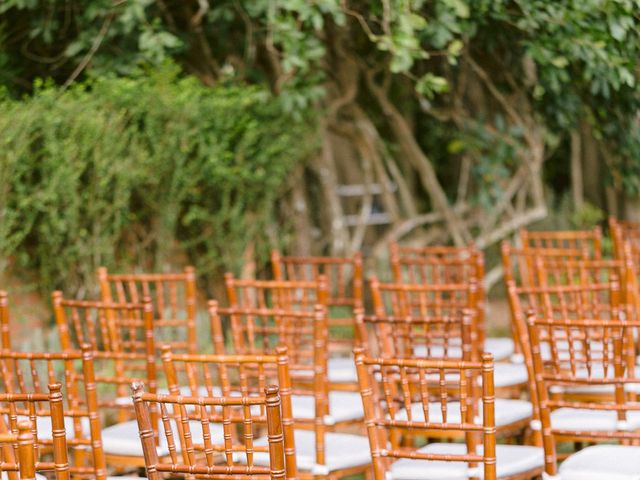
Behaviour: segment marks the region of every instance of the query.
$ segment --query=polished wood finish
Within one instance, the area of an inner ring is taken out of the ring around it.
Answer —
[[[272,272],[275,280],[290,281],[319,282],[322,275],[326,279],[328,296],[326,304],[329,312],[329,347],[331,352],[351,352],[353,348],[353,309],[363,307],[363,285],[362,256],[359,252],[350,257],[310,256],[283,256],[274,249],[271,253]]]
[[[228,306],[235,307],[260,309],[265,308],[277,308],[290,311],[312,311],[319,304],[327,307],[329,300],[328,282],[325,275],[320,275],[312,281],[257,280],[236,279],[231,273],[225,273],[225,282]]]
[[[30,393],[0,393],[0,412],[4,413],[0,421],[0,443],[4,443],[13,437],[13,454],[9,448],[0,447],[4,461],[11,462],[18,458],[17,470],[15,464],[10,466],[11,471],[19,471],[22,479],[23,472],[29,478],[35,478],[35,472],[54,471],[57,480],[68,480],[71,469],[69,465],[64,420],[64,410],[62,404],[61,384],[52,382],[49,386],[49,393],[34,392]],[[52,439],[46,440],[39,439],[36,420],[38,416],[46,416],[51,420]],[[41,451],[43,446],[52,451],[53,460],[41,461]],[[42,404],[47,406],[46,413],[42,413]]]
[[[236,479],[264,479],[280,480],[286,477],[282,420],[280,413],[280,398],[277,386],[268,386],[262,396],[222,397],[194,397],[175,395],[157,395],[144,393],[142,384],[136,383],[132,385],[133,398],[145,460],[148,480],[159,480],[162,473],[215,478],[226,477]],[[170,454],[166,460],[159,458],[154,440],[154,431],[150,414],[151,409],[159,410],[163,422],[165,438]],[[254,443],[256,436],[255,421],[268,424],[268,446],[259,446]],[[213,438],[210,431],[210,423],[222,423],[224,431],[224,437],[221,442]],[[254,464],[254,453],[269,453],[269,466]],[[191,431],[198,423],[202,431],[203,444],[195,443]],[[242,442],[234,441],[234,426],[242,426]],[[182,456],[177,454],[177,441],[181,447]],[[257,406],[260,413],[253,413]],[[240,455],[244,461],[238,461]]]
[[[472,362],[448,360],[428,360],[377,358],[368,357],[362,349],[355,351],[359,384],[365,411],[365,419],[373,462],[375,480],[384,480],[392,463],[399,459],[454,461],[468,462],[471,468],[482,463],[485,479],[496,479],[494,394],[493,387],[493,361],[490,354],[485,354],[481,362]],[[464,435],[468,453],[463,455],[424,453],[402,442],[402,432],[429,437],[440,432],[454,432]],[[474,421],[477,404],[473,386],[482,378],[482,393],[483,417],[482,422]],[[451,421],[451,410],[454,401],[457,402],[460,422]],[[481,437],[484,448],[483,454],[476,454],[476,448]],[[429,382],[428,378],[437,378],[436,382]],[[531,472],[530,478],[541,472]]]
[[[52,392],[51,407],[58,409],[73,419],[73,431],[66,442],[73,454],[72,474],[90,476],[99,480],[107,478],[107,463],[102,445],[102,429],[105,409],[111,402],[98,400],[98,389],[102,396],[110,382],[106,376],[96,376],[94,362],[94,353],[87,343],[82,351],[75,351],[58,353],[0,352],[0,375],[3,391],[8,393],[25,395],[32,391],[42,396],[47,383],[52,384],[59,378],[63,381],[60,388]],[[35,414],[40,417],[53,416],[55,423],[53,431],[64,432],[65,428],[64,419],[61,413],[57,416],[40,405]],[[53,436],[53,443],[64,441],[64,433]],[[88,434],[84,428],[85,424],[90,425]],[[50,440],[43,441],[45,446],[50,446]],[[124,404],[118,407],[124,409]]]
[[[629,429],[626,419],[628,414],[640,410],[635,395],[625,387],[640,383],[640,378],[635,377],[635,354],[632,362],[627,352],[631,348],[626,339],[635,336],[640,328],[640,322],[615,318],[606,320],[585,318],[565,319],[541,317],[531,309],[526,317],[532,354],[542,428],[543,445],[545,450],[545,470],[548,475],[557,475],[557,457],[556,442],[563,440],[600,441],[617,441],[626,444],[640,440],[640,432]],[[613,429],[592,430],[589,422],[585,422],[583,429],[561,430],[551,425],[551,412],[558,408],[566,408],[616,412],[617,422]],[[586,395],[566,395],[573,389],[586,389],[610,390],[610,394],[605,397]],[[542,355],[544,344],[548,355]]]
[[[579,251],[581,255],[582,259],[598,259],[602,257],[602,232],[601,228],[597,226],[590,230],[544,231],[532,231],[524,229],[519,230],[519,235],[522,246],[522,248],[531,250],[542,249]]]
[[[6,291],[0,289],[0,348],[5,349],[11,349],[11,338],[10,321],[9,308],[8,295]]]
[[[106,302],[127,303],[137,304],[148,298],[152,300],[154,315],[154,330],[158,343],[169,343],[175,351],[181,350],[187,353],[197,353],[196,306],[197,297],[196,276],[194,267],[189,266],[179,273],[157,273],[115,274],[109,273],[105,267],[101,267],[98,271],[102,300]]]
[[[170,345],[163,345],[162,350],[162,361],[169,391],[173,396],[186,393],[180,387],[188,387],[190,396],[206,395],[208,397],[222,396],[226,397],[259,395],[270,385],[277,384],[280,393],[287,477],[294,479],[297,475],[291,397],[292,389],[287,346],[276,347],[276,355],[207,355],[179,354],[173,353]]]

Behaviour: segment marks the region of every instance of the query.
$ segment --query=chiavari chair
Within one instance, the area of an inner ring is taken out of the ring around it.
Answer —
[[[541,425],[539,415],[539,402],[526,316],[529,311],[541,318],[551,319],[558,322],[571,322],[586,318],[590,318],[604,323],[617,320],[624,310],[620,298],[620,288],[614,275],[609,282],[603,283],[545,286],[541,287],[517,287],[511,279],[507,282],[508,297],[513,316],[514,326],[521,341],[524,361],[528,371],[529,381],[529,393],[534,409],[534,419],[531,423],[535,442],[540,440]],[[609,396],[611,392],[589,386],[569,388],[563,393],[565,397],[570,396],[597,400]],[[565,430],[575,429],[580,423],[580,417],[567,411],[553,417],[554,425]],[[546,360],[552,357],[551,345],[544,337],[544,332],[538,332],[544,342],[540,344],[541,355]],[[627,340],[628,347],[628,361],[633,363],[635,359],[634,339],[630,336]],[[553,347],[562,351],[568,349],[568,345],[562,343]],[[637,388],[636,393],[640,392]]]
[[[31,424],[28,420],[21,421],[17,423],[18,434],[6,431],[3,419],[0,423],[0,474],[9,480],[34,480],[37,478],[36,473],[35,452],[36,446]],[[60,473],[55,475],[57,479],[66,479],[65,473],[69,473],[62,469]]]
[[[158,344],[167,343],[171,345],[173,349],[179,349],[187,353],[197,353],[198,349],[197,340],[196,317],[196,298],[197,294],[195,269],[190,266],[185,268],[184,272],[166,273],[114,274],[108,272],[104,266],[98,270],[98,276],[103,302],[124,304],[129,303],[135,304],[140,303],[146,298],[151,299],[154,313],[154,333]]]
[[[237,355],[277,355],[279,346],[287,346],[292,389],[292,412],[295,429],[296,460],[300,477],[317,476],[342,477],[366,471],[370,462],[366,437],[338,431],[361,423],[363,416],[362,404],[358,392],[340,391],[330,391],[327,370],[327,327],[326,308],[318,304],[313,312],[268,308],[220,308],[216,301],[209,301],[209,310],[214,347],[217,354],[231,353]],[[223,323],[228,325],[231,335],[231,351],[224,347]]]
[[[626,243],[634,247],[640,245],[640,222],[619,220],[614,217],[609,217],[609,231],[613,246],[613,252],[616,258],[623,259],[625,256],[624,248]]]
[[[172,352],[171,345],[162,345],[162,360],[169,394],[176,395],[213,397],[218,396],[228,397],[235,396],[246,397],[260,395],[268,385],[277,385],[280,391],[282,410],[282,420],[284,431],[285,453],[287,477],[296,477],[296,452],[294,440],[292,404],[292,391],[287,350],[285,346],[276,347],[276,355],[240,355],[182,354]],[[212,431],[222,432],[220,424],[211,427]],[[309,421],[314,422],[316,417],[310,416]],[[301,397],[297,395],[296,400]]]
[[[471,333],[473,326],[473,310],[451,312],[448,316],[424,318],[417,316],[394,317],[390,316],[365,316],[362,311],[356,313],[356,322],[358,337],[367,356],[372,357],[399,359],[445,360],[478,361],[478,353],[472,351]],[[533,412],[531,403],[523,400],[497,397],[495,403],[497,436],[505,438],[511,438],[522,434],[529,425]],[[450,431],[439,434],[447,438],[455,437]]]
[[[484,329],[485,325],[484,317],[485,297],[483,282],[485,271],[483,253],[474,246],[461,247],[441,246],[419,247],[409,247],[401,246],[396,243],[391,243],[389,247],[391,266],[395,283],[418,283],[434,285],[439,284],[457,284],[470,282],[474,278],[478,285],[477,298],[479,334],[485,352],[492,353],[496,361],[507,359],[514,353],[514,340],[506,337],[486,337]]]
[[[0,393],[0,443],[5,444],[0,446],[0,469],[6,479],[18,479],[15,472],[19,472],[21,480],[23,472],[27,478],[46,478],[35,472],[53,472],[57,480],[69,480],[70,469],[68,460],[61,389],[60,383],[48,384],[48,393],[37,392],[25,393]],[[43,416],[47,419],[49,431],[56,433],[47,440],[40,439],[38,435],[43,422],[36,421]],[[52,460],[44,460],[42,453],[45,448],[52,451]],[[15,438],[15,443],[10,441]]]
[[[519,236],[523,249],[534,250],[540,249],[548,251],[552,251],[556,250],[559,252],[563,250],[574,251],[579,251],[582,259],[598,259],[602,257],[602,229],[597,226],[590,230],[562,231],[531,231],[524,229],[519,230]]]
[[[329,292],[327,278],[323,273],[314,281],[248,280],[235,279],[232,274],[227,273],[225,277],[228,305],[233,308],[266,309],[281,309],[285,311],[313,311],[317,305],[322,305],[328,308],[329,300]],[[328,372],[331,390],[343,390],[355,392],[355,366],[351,357],[330,356],[328,360]],[[290,345],[289,354],[293,355],[293,349]],[[294,340],[296,336],[290,336],[289,340]]]
[[[362,257],[359,252],[350,257],[310,256],[282,256],[279,252],[274,250],[271,254],[271,260],[273,275],[276,280],[301,281],[319,281],[321,275],[325,277],[327,284],[327,305],[329,317],[329,349],[331,357],[335,358],[332,363],[334,376],[340,374],[342,378],[339,384],[356,391],[357,387],[357,380],[352,355],[354,334],[353,315],[353,309],[363,307],[363,282]],[[337,368],[339,364],[343,367]]]
[[[472,278],[468,283],[427,285],[423,284],[391,283],[382,283],[374,276],[370,281],[374,311],[376,317],[381,318],[388,317],[403,318],[409,316],[426,320],[431,318],[456,317],[461,309],[469,309],[472,313],[471,349],[474,354],[473,360],[478,360],[483,352],[483,346],[479,332],[480,328],[478,324],[478,291],[477,282]],[[495,367],[495,384],[501,396],[519,397],[522,389],[527,383],[527,371],[523,365],[504,362],[496,362]],[[417,357],[424,358],[426,352],[423,347],[422,351],[416,348],[414,353]],[[462,348],[462,339],[459,338],[460,348]],[[459,354],[455,357],[460,358]]]
[[[277,385],[266,387],[263,395],[238,397],[216,396],[197,397],[177,395],[162,395],[145,393],[142,384],[137,383],[132,386],[133,398],[139,429],[139,436],[143,449],[148,480],[158,480],[166,475],[184,477],[211,478],[228,478],[236,480],[263,479],[277,480],[287,478],[285,464],[283,427],[280,410],[280,398]],[[158,453],[151,416],[153,410],[159,411],[164,427],[164,436],[170,454],[164,458]],[[256,430],[256,423],[260,425],[267,424],[268,435],[264,442],[259,439]],[[238,438],[233,429],[237,427],[241,430],[241,441],[233,441]],[[211,424],[221,424],[222,431],[212,431]]]
[[[639,379],[635,372],[635,362],[629,362],[628,350],[633,348],[628,339],[634,336],[640,327],[640,322],[613,318],[605,321],[586,317],[568,320],[543,317],[530,310],[527,320],[539,405],[545,461],[545,477],[561,480],[603,478],[634,479],[640,470],[640,447],[634,446],[640,438],[640,406],[633,391],[637,389]],[[571,455],[557,468],[557,442],[578,440],[589,442],[620,442],[613,445],[599,444],[587,447]],[[611,394],[600,398],[564,394],[579,389],[605,390]],[[557,418],[569,416],[575,419],[573,423],[560,425]],[[543,358],[543,344],[550,354]]]
[[[139,443],[135,441],[136,423],[132,417],[131,398],[127,393],[127,386],[136,381],[144,381],[151,393],[155,393],[157,386],[157,369],[155,351],[153,310],[150,298],[144,298],[140,304],[70,300],[64,299],[59,291],[53,293],[54,312],[62,349],[66,352],[87,348],[91,350],[96,364],[96,380],[102,387],[99,402],[100,408],[115,415],[114,424],[103,423],[102,434],[104,452],[109,464],[121,469],[145,466]]]
[[[140,359],[126,353],[100,352],[93,351],[91,345],[85,343],[82,350],[53,353],[0,351],[0,376],[3,391],[12,394],[26,394],[31,391],[43,395],[42,388],[57,378],[63,379],[63,397],[66,404],[63,424],[67,433],[67,443],[73,458],[71,474],[99,479],[108,479],[107,464],[117,470],[144,465],[141,448],[136,436],[137,428],[135,421],[125,421],[133,415],[131,399],[124,400],[117,394],[118,387],[131,380],[146,380],[146,375],[139,376],[140,369],[136,369],[137,375],[133,375],[127,370],[116,371],[115,364],[141,363]],[[36,421],[39,441],[51,443],[54,436],[48,418],[49,412],[42,408],[37,411]]]
[[[496,445],[496,431],[494,405],[493,362],[490,354],[485,354],[481,361],[376,358],[367,356],[361,348],[356,353],[356,362],[374,471],[375,480],[432,480],[474,478],[494,479],[498,478],[521,479],[533,478],[541,474],[543,458],[541,449],[527,446]],[[454,432],[463,437],[465,443],[430,443],[419,448],[401,441],[406,432],[411,436],[436,437]],[[477,393],[478,379],[481,386],[481,394]],[[435,382],[428,380],[435,377]]]

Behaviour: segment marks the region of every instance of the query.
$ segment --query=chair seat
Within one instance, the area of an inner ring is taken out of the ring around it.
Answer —
[[[640,447],[634,446],[610,445],[596,445],[587,447],[570,456],[561,464],[559,471],[561,480],[640,480]]]
[[[574,431],[614,431],[619,430],[618,423],[617,413],[613,411],[582,409],[560,408],[551,412],[551,423],[554,429]],[[640,428],[640,411],[630,411],[626,413],[626,425],[633,429]]]
[[[497,388],[505,388],[525,384],[528,380],[528,372],[525,364],[510,363],[504,362],[498,362],[494,364],[494,386]]]
[[[334,391],[329,393],[329,416],[325,420],[327,424],[363,419],[364,415],[360,393],[356,392],[350,392]],[[313,396],[309,395],[292,395],[292,403],[293,417],[303,419],[313,419],[315,416],[315,401]]]
[[[504,360],[511,357],[515,350],[515,345],[513,339],[508,337],[491,337],[485,338],[484,347],[484,352],[493,354],[494,361]]]
[[[402,459],[392,464],[388,476],[389,480],[466,480],[476,473],[481,479],[484,475],[483,464],[479,463],[477,467],[470,469],[467,462],[449,461],[437,461]],[[510,477],[537,469],[541,469],[544,465],[544,453],[542,448],[516,445],[496,445],[496,469],[498,478]],[[467,453],[466,444],[432,443],[418,449],[421,453],[462,455]],[[480,445],[476,453],[481,454],[484,449]]]
[[[327,366],[328,368],[328,379],[330,383],[347,384],[357,384],[357,374],[354,357],[335,357],[333,358],[329,358]]]
[[[523,400],[496,398],[494,407],[495,415],[495,423],[496,427],[506,426],[530,418],[533,411],[531,403]],[[461,419],[460,414],[460,403],[456,401],[447,402],[447,423],[460,423]],[[430,402],[429,407],[429,422],[442,423],[443,419],[441,406],[440,402]],[[411,409],[412,417],[412,421],[420,422],[424,422],[424,413],[422,403],[413,403]],[[401,409],[395,416],[396,420],[407,420],[406,409]],[[479,402],[478,418],[482,416],[482,403]]]
[[[52,440],[52,430],[51,417],[47,416],[36,416],[36,428],[38,439],[48,440]],[[75,438],[74,427],[74,419],[71,417],[64,417],[65,433],[68,438]],[[80,423],[83,436],[90,436],[90,422],[88,417],[80,417]],[[28,416],[18,416],[18,421],[25,420],[29,420]]]
[[[102,433],[103,447],[105,454],[136,457],[143,457],[143,452],[138,427],[137,421],[133,420],[116,424],[102,429]],[[202,432],[202,427],[199,421],[192,420],[189,423],[193,441],[196,445],[204,443]],[[169,451],[162,422],[159,422],[159,444],[157,448],[158,456],[162,457],[169,454]],[[210,423],[210,430],[213,443],[224,444],[222,423]],[[171,419],[175,445],[178,451],[180,450],[180,440],[177,427]]]
[[[330,472],[343,469],[369,465],[371,460],[368,438],[364,436],[342,433],[328,433],[324,434],[325,450],[325,465],[316,464],[316,444],[314,431],[296,430],[294,436],[295,440],[296,460],[298,469],[302,471],[309,471],[315,475],[326,475]],[[269,465],[269,454],[257,451],[254,455],[254,464],[264,466]],[[255,446],[265,446],[269,443],[265,436],[255,441]]]

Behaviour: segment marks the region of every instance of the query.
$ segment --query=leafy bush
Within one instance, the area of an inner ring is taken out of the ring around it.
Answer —
[[[173,66],[135,78],[101,78],[65,91],[41,84],[33,96],[20,101],[0,96],[0,234],[0,270],[6,267],[36,273],[42,290],[63,287],[70,293],[94,284],[95,271],[100,264],[119,269],[145,268],[166,269],[188,261],[194,263],[201,273],[212,279],[224,269],[237,269],[246,246],[263,235],[266,225],[273,221],[273,208],[293,168],[309,154],[314,145],[310,121],[294,121],[282,113],[280,102],[265,91],[249,86],[204,87],[192,78],[179,78]]]

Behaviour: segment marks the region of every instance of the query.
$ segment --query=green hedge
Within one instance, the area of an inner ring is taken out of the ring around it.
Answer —
[[[282,112],[279,102],[264,91],[248,86],[203,87],[191,78],[179,78],[172,68],[137,78],[105,78],[61,92],[57,87],[41,86],[33,96],[19,101],[0,95],[0,269],[34,274],[42,291],[63,287],[69,294],[94,284],[96,267],[164,269],[191,261],[210,280],[226,269],[237,269],[247,244],[264,236],[265,227],[274,220],[274,206],[294,166],[306,158],[314,144],[311,122],[291,119]]]

